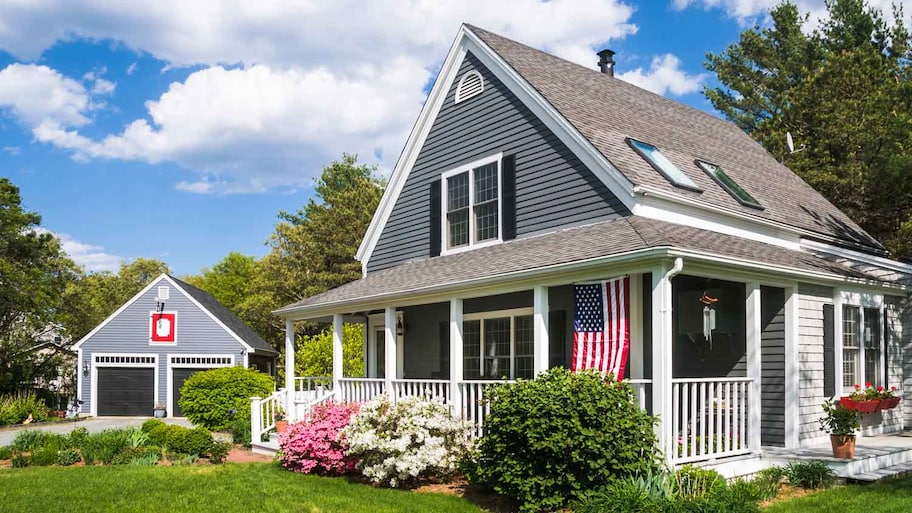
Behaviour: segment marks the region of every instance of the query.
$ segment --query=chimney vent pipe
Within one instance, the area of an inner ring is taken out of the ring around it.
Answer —
[[[616,53],[609,49],[604,49],[596,53],[600,59],[598,63],[601,73],[614,77],[614,67],[616,63],[613,57]]]

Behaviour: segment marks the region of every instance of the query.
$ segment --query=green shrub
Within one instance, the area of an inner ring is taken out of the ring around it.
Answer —
[[[57,464],[63,466],[69,466],[78,463],[81,459],[80,453],[75,449],[70,448],[68,449],[64,449],[58,452],[57,457]]]
[[[179,426],[172,426],[167,435],[165,446],[171,451],[179,453],[190,454],[198,456],[208,453],[213,441],[211,433],[206,429],[201,427],[190,429]]]
[[[169,453],[166,458],[174,465],[192,465],[198,461],[198,456],[190,454],[178,453]]]
[[[18,432],[15,436],[11,446],[20,451],[28,452],[37,449],[44,445],[49,433],[35,429],[26,429]]]
[[[159,419],[153,419],[146,420],[141,426],[141,432],[148,433],[157,427],[166,425],[166,423]]]
[[[180,428],[180,426],[167,425],[167,424],[162,423],[159,425],[155,425],[147,432],[148,438],[148,443],[159,446],[165,446],[169,435],[173,428]]]
[[[237,417],[229,424],[228,429],[232,434],[234,442],[250,448],[252,440],[252,432],[249,414],[248,416]]]
[[[111,464],[116,456],[130,446],[130,436],[134,429],[110,429],[101,432],[90,434],[86,439],[83,446],[82,451],[83,458],[88,466],[98,463],[107,464]]]
[[[250,398],[254,396],[264,397],[270,395],[274,388],[273,378],[256,370],[239,367],[225,367],[195,373],[186,380],[181,390],[179,404],[183,413],[193,424],[202,426],[212,430],[220,430],[229,427],[233,419],[250,416]]]
[[[613,483],[602,493],[596,493],[577,503],[573,508],[574,513],[607,513],[611,512],[648,513],[662,513],[673,510],[671,508],[674,503],[673,497],[652,495],[638,483],[634,479],[619,479]]]
[[[13,468],[22,468],[26,467],[30,465],[30,461],[29,457],[25,455],[20,453],[16,453],[13,457],[11,462]]]
[[[152,452],[148,452],[143,454],[136,457],[129,462],[129,465],[138,466],[152,466],[156,464],[161,459],[161,455],[157,453]]]
[[[0,460],[7,460],[12,458],[13,452],[12,448],[7,446],[0,446]]]
[[[793,462],[784,468],[784,472],[790,484],[801,488],[808,489],[826,488],[832,485],[835,480],[835,475],[831,468],[822,461],[809,461],[807,462]]]
[[[654,432],[655,419],[639,408],[630,385],[593,372],[572,373],[564,368],[554,368],[534,380],[493,387],[490,396],[490,413],[485,422],[485,435],[479,440],[475,463],[467,466],[470,480],[488,485],[521,503],[523,511],[555,510],[583,497],[587,491],[602,489],[613,479],[653,472],[658,469],[659,461]]]
[[[70,447],[80,449],[84,446],[85,442],[89,436],[89,433],[87,429],[83,427],[78,427],[71,431],[68,437],[69,441],[68,444]]]
[[[783,478],[785,475],[782,468],[773,466],[762,470],[756,473],[751,482],[756,487],[758,500],[761,501],[767,501],[777,497],[781,488]]]
[[[675,496],[682,498],[702,498],[718,492],[726,486],[726,481],[719,473],[715,471],[692,466],[684,466],[675,471]]]
[[[31,464],[34,466],[48,466],[56,464],[58,459],[58,450],[54,447],[42,447],[30,453]]]
[[[220,464],[224,463],[229,453],[233,446],[232,442],[222,441],[215,441],[209,449],[210,461],[215,464]]]
[[[8,395],[0,396],[0,425],[11,424],[20,424],[27,419],[31,414],[33,421],[43,421],[47,420],[49,412],[48,406],[32,391],[28,392],[12,394]]]

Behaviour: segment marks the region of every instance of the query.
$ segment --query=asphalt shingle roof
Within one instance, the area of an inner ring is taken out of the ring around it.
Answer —
[[[276,350],[243,321],[210,294],[181,280],[169,275],[169,277],[213,315],[258,353],[279,354]]]
[[[880,249],[881,245],[849,218],[732,123],[666,98],[595,70],[583,67],[479,28],[467,26],[474,33],[532,86],[634,185],[645,185],[744,213]],[[702,194],[674,187],[626,144],[626,136],[654,145],[702,189]],[[742,206],[695,165],[696,158],[717,164],[766,208],[762,211]]]
[[[284,307],[283,310],[312,307],[444,286],[464,282],[621,254],[638,250],[664,247],[699,251],[704,254],[740,259],[797,269],[877,281],[876,277],[806,252],[794,251],[760,242],[667,222],[633,216],[558,231],[465,252],[415,261],[370,274],[366,277]]]

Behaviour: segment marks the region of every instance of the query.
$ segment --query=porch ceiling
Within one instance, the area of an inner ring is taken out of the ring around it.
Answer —
[[[886,285],[891,283],[868,273],[808,252],[790,250],[761,242],[656,220],[633,216],[511,241],[471,251],[416,261],[373,273],[363,278],[277,310],[276,315],[292,318],[313,318],[333,310],[356,311],[384,300],[391,300],[409,295],[430,295],[537,277],[562,274],[574,270],[605,268],[606,264],[642,262],[675,255],[677,249],[696,256],[731,260],[736,263],[755,263],[764,267],[835,280],[847,279]]]

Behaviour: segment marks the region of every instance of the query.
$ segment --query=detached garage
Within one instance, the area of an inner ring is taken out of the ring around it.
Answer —
[[[78,396],[83,401],[82,412],[95,416],[152,416],[155,409],[162,408],[170,417],[181,416],[178,403],[181,385],[195,372],[225,366],[244,365],[274,375],[277,352],[241,320],[207,293],[171,276],[161,275],[76,344],[73,349],[78,353]]]

